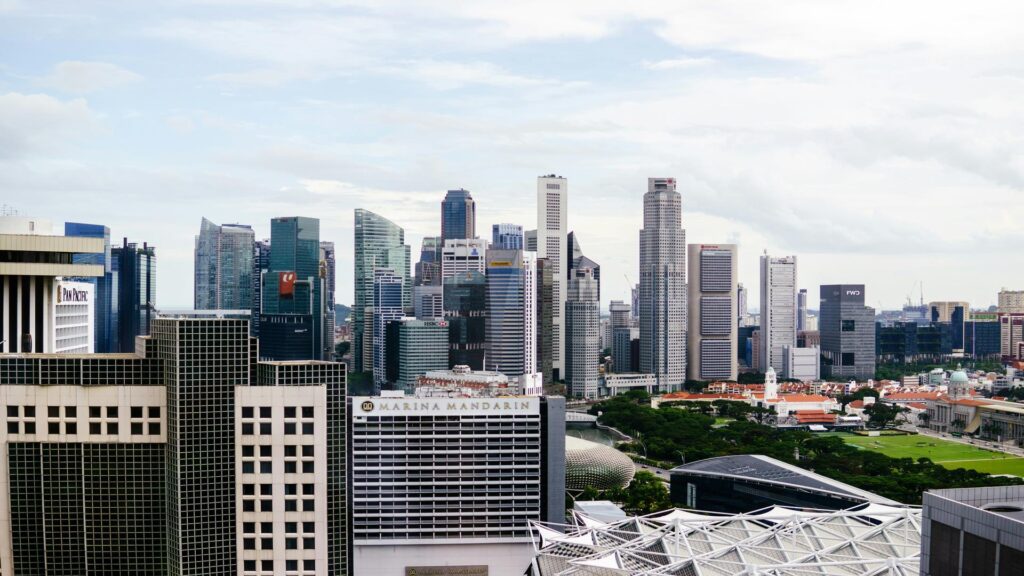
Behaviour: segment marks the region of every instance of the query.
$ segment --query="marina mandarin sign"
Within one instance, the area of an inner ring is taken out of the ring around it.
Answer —
[[[540,400],[536,397],[480,398],[416,398],[354,397],[351,402],[356,416],[432,415],[462,415],[474,413],[493,414],[539,414]]]

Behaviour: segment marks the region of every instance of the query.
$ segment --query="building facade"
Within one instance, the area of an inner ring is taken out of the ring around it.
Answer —
[[[630,345],[633,322],[631,305],[622,301],[614,300],[609,303],[611,342],[613,365],[613,371],[621,373],[630,371]]]
[[[391,269],[403,279],[403,308],[411,309],[410,248],[405,242],[404,230],[386,218],[364,209],[356,209],[354,213],[354,303],[351,316],[353,329],[353,370],[357,372],[369,371],[373,360],[364,361],[364,350],[372,350],[372,333],[367,336],[365,328],[369,321],[366,309],[373,306],[374,272],[377,268]],[[369,336],[369,342],[363,342]]]
[[[553,303],[554,299],[553,288],[554,283],[552,266],[547,258],[537,258],[536,265],[536,315],[537,321],[535,329],[536,337],[536,349],[537,361],[535,371],[542,375],[543,382],[548,383],[553,382],[553,338],[552,334],[553,316]]]
[[[797,256],[775,257],[764,254],[760,260],[761,307],[759,363],[758,367],[761,372],[766,372],[769,367],[782,366],[785,345],[795,346],[797,333],[796,327],[797,319],[796,307],[797,287]]]
[[[443,289],[443,301],[445,318],[449,324],[449,369],[461,365],[469,366],[472,370],[483,370],[486,351],[486,276],[478,271],[470,271],[445,279]]]
[[[565,339],[564,316],[567,291],[567,279],[564,259],[566,255],[568,186],[567,179],[553,174],[539,177],[537,181],[537,225],[535,246],[538,257],[547,259],[552,275],[551,340],[551,360],[553,379],[565,379]]]
[[[320,241],[320,274],[323,284],[323,360],[334,360],[335,355],[334,342],[336,323],[336,304],[335,300],[336,284],[336,255],[335,244],[332,242]]]
[[[419,285],[413,287],[413,309],[415,317],[419,319],[427,319],[440,318],[444,316],[443,301],[443,286],[439,285]]]
[[[1024,290],[1010,290],[1003,288],[998,294],[998,307],[997,311],[1001,313],[1024,313]]]
[[[262,303],[260,322],[260,354],[262,358],[277,360],[304,360],[324,358],[324,331],[326,312],[325,292],[326,268],[322,266],[319,236],[319,219],[304,217],[280,217],[271,220],[271,246],[270,261],[267,272],[263,274]]]
[[[686,334],[687,330],[686,255],[685,231],[681,227],[681,196],[676,190],[675,178],[648,178],[648,191],[644,196],[644,226],[640,233],[640,371],[658,376],[660,389],[667,392],[680,390],[686,378],[687,366]]]
[[[421,244],[420,258],[415,267],[415,277],[414,282],[416,286],[425,285],[441,285],[441,249],[443,245],[443,240],[439,237],[424,237]]]
[[[402,304],[402,297],[403,279],[391,270],[378,268],[374,272],[374,287],[372,320],[373,332],[373,377],[374,389],[378,391],[386,388],[388,382],[386,357],[387,353],[386,330],[389,323],[400,320],[404,317],[404,310]]]
[[[975,574],[1010,576],[1024,572],[1024,514],[1020,505],[1024,500],[1024,486],[995,486],[991,487],[932,490],[924,492],[921,525],[921,576],[965,576]]]
[[[134,354],[44,355],[0,356],[0,399],[6,407],[0,434],[0,456],[7,471],[0,480],[0,574],[157,575],[239,574],[308,575],[346,574],[348,570],[345,495],[345,365],[322,362],[256,363],[256,341],[249,336],[248,321],[213,312],[154,318],[150,336],[139,340],[141,348]]]
[[[1024,341],[1024,313],[1004,313],[999,316],[1000,332],[1000,352],[1002,357],[1007,358],[1015,358],[1020,359],[1018,352],[1019,344]]]
[[[788,346],[784,347],[784,360],[782,370],[783,377],[808,382],[821,380],[821,371],[820,366],[821,350],[816,346],[807,347]]]
[[[797,332],[808,330],[807,325],[808,316],[807,299],[807,289],[799,289],[797,296]]]
[[[441,205],[442,240],[459,239],[469,239],[476,238],[476,214],[475,203],[469,191],[462,189],[448,191]]]
[[[580,245],[578,235],[575,231],[568,234],[566,245],[567,249],[567,260],[566,265],[567,269],[566,280],[571,279],[575,270],[585,268],[590,269],[598,287],[598,300],[600,303],[601,292],[600,288],[601,284],[601,269],[599,264],[585,255],[584,254]]]
[[[589,269],[583,268],[575,271],[569,282],[565,313],[566,327],[566,366],[565,377],[568,395],[581,398],[596,399],[600,382],[598,365],[600,356],[599,327],[599,303],[597,299],[597,283]]]
[[[494,224],[492,228],[492,249],[515,250],[524,250],[524,238],[523,227],[519,225],[507,223]]]
[[[115,327],[113,351],[130,352],[135,349],[135,337],[149,334],[150,324],[156,313],[156,260],[155,249],[144,242],[141,247],[134,243],[129,243],[125,237],[121,247],[112,248],[112,272],[116,278],[117,290],[117,303],[112,308],[111,318]]]
[[[92,304],[94,317],[92,322],[93,326],[93,344],[95,352],[112,352],[113,329],[111,317],[114,297],[114,281],[109,228],[102,225],[67,222],[64,228],[64,235],[70,237],[81,237],[98,238],[103,240],[103,253],[76,254],[71,258],[74,264],[98,264],[103,266],[103,275],[93,277],[65,277],[65,279],[93,284],[93,293]]]
[[[470,271],[485,273],[486,265],[487,240],[475,239],[456,239],[446,240],[442,249],[441,274],[442,280]]]
[[[687,300],[689,305],[688,316],[688,379],[705,381],[726,380],[735,381],[738,376],[738,329],[736,305],[737,247],[733,244],[692,244],[688,249],[689,282]]]
[[[252,312],[250,328],[253,336],[259,337],[259,322],[262,311],[262,288],[264,275],[268,272],[270,264],[270,239],[264,239],[262,240],[254,241],[253,250],[253,270],[252,274],[253,286],[253,300],[250,308]]]
[[[255,236],[251,226],[236,224],[217,225],[203,217],[199,234],[195,237],[194,260],[194,309],[199,310],[250,310],[253,302],[253,264]]]
[[[442,319],[421,320],[410,318],[402,318],[387,323],[385,330],[386,379],[390,389],[411,392],[415,390],[419,378],[429,372],[448,369],[448,340],[449,334],[448,323]]]
[[[57,340],[68,332],[61,330],[56,314],[61,297],[60,276],[101,279],[105,275],[104,265],[96,260],[104,255],[104,242],[102,238],[90,237],[73,237],[53,235],[52,224],[47,220],[4,215],[0,220],[0,316],[0,352],[54,352]],[[80,262],[83,256],[93,256],[92,261]],[[71,320],[62,316],[61,322]]]
[[[55,290],[55,298],[52,316],[54,323],[54,340],[48,348],[58,354],[68,353],[83,354],[94,352],[94,311],[95,285],[90,283],[58,280]]]
[[[875,378],[876,345],[875,310],[865,305],[865,285],[842,284],[820,286],[820,335],[823,364],[822,371],[825,376],[837,376],[864,379]]]
[[[488,250],[486,264],[486,303],[487,307],[486,328],[487,355],[485,369],[499,371],[513,378],[536,371],[536,297],[536,262],[531,253],[529,258],[522,250]]]
[[[517,396],[497,398],[483,396],[440,398],[392,395],[381,397],[351,397],[349,431],[351,442],[349,470],[354,574],[487,574],[491,576],[521,576],[529,566],[533,551],[530,520],[565,517],[565,399]]]

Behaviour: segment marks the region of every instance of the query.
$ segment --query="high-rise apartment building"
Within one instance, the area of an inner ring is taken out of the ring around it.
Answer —
[[[1024,290],[1009,290],[1003,287],[998,294],[998,312],[1003,313],[1024,313]]]
[[[199,233],[195,238],[194,261],[194,306],[196,310],[251,310],[253,281],[252,277],[255,236],[251,226],[236,224],[218,225],[203,217]]]
[[[568,286],[565,315],[566,337],[565,356],[566,362],[565,378],[568,394],[573,397],[593,399],[598,398],[599,374],[598,366],[600,353],[599,330],[600,311],[597,296],[597,282],[593,277],[592,271],[585,267],[574,271]]]
[[[706,381],[725,380],[736,381],[738,374],[738,331],[736,307],[737,246],[733,244],[693,244],[688,247],[688,356],[688,379]]]
[[[475,203],[469,191],[462,189],[448,191],[445,198],[442,202],[441,209],[442,239],[446,241],[452,239],[467,239],[476,238],[476,214]]]
[[[686,274],[686,247],[685,232],[681,226],[681,196],[676,190],[675,178],[648,178],[648,191],[644,194],[644,226],[640,233],[640,291],[639,295],[640,323],[640,371],[657,376],[660,391],[680,391],[686,377],[687,354],[686,347],[687,315]]]
[[[452,239],[445,241],[442,248],[441,271],[442,280],[470,271],[484,273],[486,268],[487,241],[482,239]]]
[[[566,253],[568,185],[565,178],[552,174],[539,177],[537,183],[537,216],[536,249],[539,258],[548,258],[552,273],[552,312],[551,329],[552,339],[551,356],[553,377],[560,379],[565,377],[565,365],[564,361],[565,349],[564,316],[567,290],[565,258]]]
[[[449,324],[449,369],[461,365],[468,366],[473,370],[483,370],[486,351],[486,276],[478,271],[468,271],[444,280],[443,293],[443,301],[445,318]]]
[[[390,389],[411,392],[415,390],[418,379],[429,372],[448,369],[448,340],[449,336],[448,323],[440,318],[428,320],[402,318],[387,323],[385,333],[386,380],[390,385]]]
[[[378,268],[390,269],[403,279],[403,308],[412,310],[412,298],[410,274],[410,247],[405,244],[404,230],[389,220],[368,210],[356,209],[354,213],[354,302],[352,313],[353,339],[352,343],[354,372],[368,371],[373,361],[364,361],[364,350],[372,348],[372,333],[366,334],[365,330],[368,320],[366,308],[373,306],[373,292],[374,270]],[[371,341],[363,343],[367,336]]]
[[[492,228],[492,249],[517,250],[524,250],[524,237],[523,228],[521,225],[506,223],[494,224]]]
[[[807,299],[807,289],[799,289],[797,296],[797,331],[799,332],[808,330],[807,325],[808,316]]]
[[[114,298],[114,281],[109,228],[102,225],[66,222],[63,234],[68,237],[79,237],[98,238],[103,240],[103,253],[74,254],[71,261],[76,264],[98,264],[103,266],[103,274],[95,277],[64,277],[71,280],[93,284],[93,296],[91,301],[93,310],[93,352],[111,352],[113,327],[111,318]]]
[[[574,232],[569,232],[566,245],[568,253],[566,265],[567,269],[566,280],[572,278],[574,270],[578,269],[587,268],[591,270],[598,287],[598,300],[600,303],[601,269],[598,263],[584,255],[578,239],[578,235]]]
[[[248,320],[212,311],[155,318],[136,355],[0,355],[0,401],[6,406],[0,431],[0,456],[6,468],[0,487],[0,574],[152,575],[251,574],[345,574],[348,570],[345,494],[345,365],[314,361],[256,363],[256,341],[249,336]]]
[[[536,256],[532,253],[525,253],[521,250],[492,250],[487,251],[486,282],[486,334],[487,352],[485,369],[497,371],[512,377],[535,373],[537,360],[536,343],[537,306],[536,301]]]
[[[455,574],[499,576],[521,576],[532,561],[534,546],[529,521],[548,519],[564,523],[565,505],[565,398],[516,396],[490,397],[482,393],[471,397],[425,396],[350,397],[350,469],[353,574]]]
[[[797,286],[797,256],[771,257],[767,253],[760,257],[760,313],[761,317],[759,333],[758,368],[761,372],[767,372],[768,368],[782,367],[784,359],[784,346],[796,346],[797,331],[796,327],[797,317],[796,308]]]
[[[844,284],[840,285],[821,285],[820,290],[819,329],[823,363],[822,371],[825,376],[837,376],[864,379],[875,378],[876,348],[875,310],[865,305],[865,285]]]
[[[156,313],[156,261],[155,248],[144,242],[141,247],[134,243],[129,243],[125,237],[122,246],[111,248],[112,273],[116,279],[116,301],[112,307],[111,319],[114,339],[110,350],[121,352],[132,352],[135,348],[135,337],[149,335],[151,322]]]
[[[261,357],[274,360],[318,360],[324,358],[325,293],[326,269],[321,264],[321,257],[318,219],[305,217],[279,217],[271,220],[271,244],[270,261],[267,272],[263,274],[262,301],[259,336]]]
[[[391,270],[378,268],[374,272],[373,313],[372,319],[373,333],[373,376],[374,388],[378,391],[386,388],[387,381],[386,346],[386,328],[389,322],[396,321],[404,317],[404,309],[402,305],[402,299],[403,279]]]

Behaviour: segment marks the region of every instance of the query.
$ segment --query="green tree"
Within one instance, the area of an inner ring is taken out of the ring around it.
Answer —
[[[877,402],[863,409],[869,417],[868,424],[869,428],[884,429],[890,427],[896,424],[902,414],[910,410],[895,404],[889,404],[881,402]]]
[[[668,490],[663,482],[655,475],[647,471],[638,471],[630,484],[625,488],[612,489],[606,492],[607,499],[620,503],[629,514],[644,515],[672,508]]]

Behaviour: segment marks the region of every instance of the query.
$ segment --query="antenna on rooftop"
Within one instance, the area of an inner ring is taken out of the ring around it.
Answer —
[[[0,216],[19,216],[19,211],[13,207],[7,204],[0,204]]]

